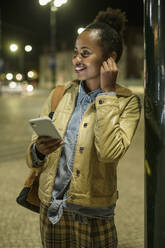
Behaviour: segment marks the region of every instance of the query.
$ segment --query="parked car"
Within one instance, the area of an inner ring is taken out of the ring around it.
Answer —
[[[2,94],[6,93],[9,94],[18,94],[31,93],[35,90],[34,89],[33,85],[29,84],[26,82],[20,82],[22,83],[18,82],[12,81],[6,84],[2,84],[0,88],[1,95]]]

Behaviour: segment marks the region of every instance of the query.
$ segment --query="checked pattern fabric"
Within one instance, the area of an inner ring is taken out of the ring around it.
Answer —
[[[69,211],[64,210],[63,215],[58,223],[54,225],[48,220],[47,214],[48,208],[41,204],[40,211],[40,223],[41,239],[43,248],[117,248],[117,235],[113,217],[109,219],[85,217],[75,214],[73,214]]]

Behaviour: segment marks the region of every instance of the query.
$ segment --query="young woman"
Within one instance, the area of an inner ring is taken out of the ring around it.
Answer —
[[[52,117],[53,122],[60,132],[64,140],[55,140],[50,137],[40,137],[34,136],[30,145],[28,152],[28,166],[34,168],[39,171],[41,168],[39,195],[41,201],[40,216],[40,226],[42,243],[43,247],[50,248],[92,248],[117,248],[117,236],[114,221],[114,212],[116,201],[118,197],[116,168],[119,160],[126,152],[130,144],[138,123],[140,116],[140,106],[138,98],[131,91],[126,88],[116,84],[118,69],[117,65],[122,53],[122,35],[126,19],[124,14],[119,10],[114,10],[109,8],[105,11],[100,12],[96,18],[77,38],[74,50],[73,64],[78,79],[65,84],[65,93]],[[48,116],[52,110],[50,108],[53,91],[48,98],[41,116]]]

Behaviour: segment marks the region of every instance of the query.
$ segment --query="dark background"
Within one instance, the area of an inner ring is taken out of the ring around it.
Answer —
[[[8,55],[9,51],[9,43],[14,42],[23,47],[26,44],[31,44],[33,47],[31,57],[34,65],[37,64],[38,56],[44,52],[49,51],[50,45],[50,3],[46,6],[40,6],[38,0],[2,0],[0,3],[1,23],[0,52],[0,56],[6,57],[12,55]],[[92,21],[100,10],[105,10],[107,7],[118,8],[125,12],[128,20],[125,35],[125,41],[127,38],[129,29],[136,27],[135,28],[143,32],[143,0],[94,0],[96,1],[88,0],[69,0],[66,4],[59,8],[56,13],[56,38],[55,42],[56,50],[58,51],[66,49],[72,49],[74,45],[74,41],[77,35],[77,28],[81,26],[85,26]]]
[[[2,24],[3,38],[8,38],[30,42],[31,41],[41,46],[49,43],[50,35],[50,10],[49,6],[40,6],[37,0],[6,0],[0,2]],[[60,42],[65,41],[69,44],[65,46],[71,46],[72,44],[73,37],[76,33],[76,28],[83,25],[85,26],[94,19],[99,10],[104,10],[108,7],[119,8],[126,12],[127,18],[128,20],[127,27],[132,26],[139,26],[139,28],[142,28],[143,20],[143,0],[100,0],[96,1],[82,0],[68,0],[68,3],[64,5],[56,12],[57,18],[57,29],[58,47]]]

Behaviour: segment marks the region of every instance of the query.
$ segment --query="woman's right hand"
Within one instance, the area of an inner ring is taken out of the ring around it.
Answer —
[[[41,154],[46,155],[47,155],[53,152],[58,149],[58,148],[64,144],[64,141],[63,141],[59,139],[53,139],[55,138],[44,136],[40,136],[42,137],[38,137],[38,139],[37,139],[35,144],[36,146],[36,148]]]

